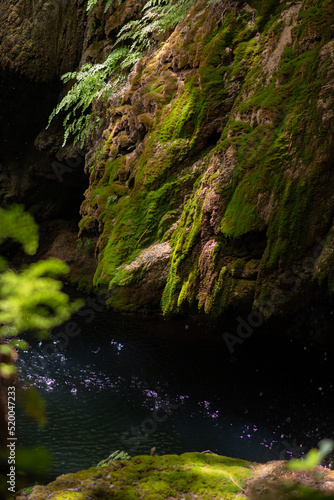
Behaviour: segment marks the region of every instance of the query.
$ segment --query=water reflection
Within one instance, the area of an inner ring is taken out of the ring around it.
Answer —
[[[227,357],[224,344],[201,341],[183,342],[150,336],[134,321],[120,323],[119,316],[101,313],[96,319],[93,329],[81,320],[81,334],[70,340],[65,349],[61,338],[53,343],[56,349],[45,351],[45,342],[32,342],[32,349],[20,355],[19,368],[24,387],[32,383],[39,389],[47,404],[47,425],[43,430],[22,414],[18,416],[18,434],[21,445],[49,447],[54,459],[53,475],[82,469],[94,465],[118,448],[132,454],[149,453],[154,446],[159,454],[209,450],[217,453],[262,462],[274,459],[302,456],[321,439],[333,437],[333,389],[330,378],[325,382],[315,374],[310,385],[307,378],[294,383],[294,372],[281,368],[281,358],[257,353],[245,357],[236,362]],[[290,366],[299,371],[299,363]]]

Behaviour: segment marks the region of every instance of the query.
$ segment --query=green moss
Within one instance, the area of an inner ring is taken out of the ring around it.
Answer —
[[[184,305],[186,301],[191,308],[193,306],[196,299],[197,294],[197,290],[196,283],[198,279],[199,275],[199,271],[197,270],[190,272],[189,277],[186,281],[184,281],[182,285],[181,290],[177,299],[177,306],[180,310]],[[166,310],[167,308],[169,306],[166,306]]]
[[[175,102],[171,109],[166,115],[163,120],[159,132],[159,138],[161,142],[165,142],[187,137],[191,134],[193,130],[191,125],[192,121],[192,116],[194,112],[195,102],[198,97],[198,91],[193,86],[193,81],[186,85],[183,93]]]
[[[57,493],[52,496],[52,499],[55,500],[85,500],[86,496],[83,494],[78,492],[70,491],[62,491],[64,492]]]
[[[235,260],[231,267],[231,271],[230,272],[233,277],[235,276],[238,278],[243,271],[246,265],[246,261],[243,259],[239,259]]]
[[[306,163],[313,161],[311,148],[305,147],[305,134],[303,145],[299,146],[301,118],[312,91],[316,99],[318,85],[324,82],[313,80],[321,44],[313,50],[295,56],[295,52],[288,46],[283,54],[279,74],[284,80],[284,84],[278,87],[275,78],[267,88],[258,83],[254,93],[254,81],[259,78],[260,69],[254,66],[257,55],[262,49],[255,41],[238,43],[235,53],[235,61],[232,76],[237,75],[240,68],[245,68],[244,61],[253,58],[253,66],[245,83],[245,89],[253,87],[252,98],[248,101],[240,100],[240,116],[261,107],[261,119],[265,122],[257,124],[253,130],[250,122],[230,120],[225,131],[236,145],[238,153],[238,164],[234,176],[234,191],[226,208],[221,224],[222,235],[231,238],[239,238],[251,232],[262,231],[266,228],[266,223],[262,216],[260,198],[269,199],[269,193],[274,193],[274,199],[270,202],[277,205],[268,230],[268,246],[264,256],[264,263],[270,267],[288,265],[292,248],[300,251],[309,245],[314,235],[314,217],[311,207],[316,203],[314,187],[317,181],[312,175],[304,182],[290,183],[289,178],[282,175],[283,169],[291,159],[291,134],[297,138],[293,143],[294,149]],[[167,293],[163,296],[164,311],[172,310],[176,303],[172,298],[174,294],[180,293],[177,303],[178,308],[184,301],[189,291],[189,280],[178,280],[177,258],[173,258],[169,281],[166,290],[170,300],[166,300]],[[213,294],[206,307],[207,312],[213,306],[221,310],[223,306],[231,302],[236,284],[229,277],[227,281],[221,273],[209,293]],[[196,224],[187,224],[191,229],[187,236],[188,242],[193,241],[193,235],[196,230]],[[230,145],[231,139],[226,142],[223,135],[220,144],[221,150]],[[312,123],[313,133],[318,125],[315,119]],[[265,14],[269,10],[268,6],[261,10]],[[192,265],[188,271],[194,274]],[[275,19],[270,26],[275,27]],[[182,246],[184,255],[186,245]],[[218,296],[220,304],[216,305]],[[211,73],[206,66],[205,71]]]
[[[109,289],[111,289],[117,286],[121,287],[140,282],[144,274],[145,269],[137,268],[133,268],[129,269],[122,266],[116,273],[114,277],[110,282]]]
[[[154,119],[151,114],[147,113],[143,113],[137,117],[138,121],[145,126],[147,130],[151,130],[153,126],[154,122]]]
[[[311,212],[310,208],[315,201],[312,195],[313,180],[311,177],[306,184],[299,182],[296,184],[290,181],[287,182],[283,191],[280,204],[271,224],[268,231],[269,245],[273,241],[275,246],[267,263],[268,266],[272,266],[277,263],[281,266],[289,262],[289,253],[292,259],[296,257],[296,251],[303,249],[308,246],[313,239],[313,235],[311,231],[310,218]]]
[[[245,480],[252,477],[250,462],[213,455],[205,455],[198,453],[186,453],[180,456],[174,455],[167,455],[156,457],[139,456],[127,461],[120,461],[117,465],[111,464],[105,467],[94,468],[74,474],[60,476],[57,480],[42,489],[44,495],[53,500],[79,500],[88,496],[94,500],[100,498],[107,498],[132,500],[141,499],[160,500],[172,497],[178,499],[195,497],[204,500],[215,500],[222,497],[227,500],[236,498],[245,484]],[[40,487],[35,487],[34,491],[36,499]]]
[[[173,235],[171,242],[173,248],[173,252],[170,269],[166,286],[163,293],[161,302],[164,314],[167,314],[178,309],[177,304],[180,307],[186,295],[186,291],[189,287],[190,281],[186,277],[184,286],[180,278],[176,279],[177,274],[182,270],[182,275],[188,276],[189,269],[185,266],[186,258],[191,254],[196,243],[200,235],[200,231],[201,221],[203,216],[202,211],[202,203],[195,196],[186,204],[178,230]],[[178,298],[179,294],[182,289],[182,295],[180,301]],[[192,282],[197,273],[192,276]]]
[[[79,227],[81,231],[85,230],[85,229],[89,231],[93,229],[94,227],[94,219],[88,215],[86,215],[80,220],[79,225]]]
[[[234,193],[230,202],[227,207],[226,211],[221,223],[221,231],[225,236],[230,237],[237,238],[251,231],[260,231],[264,228],[264,224],[258,212],[256,202],[256,192],[254,193],[253,189],[259,190],[257,183],[246,178],[238,186]]]
[[[105,246],[102,253],[94,280],[95,284],[100,284],[105,283],[111,280],[115,277],[116,281],[112,283],[115,285],[122,277],[116,269],[123,264],[132,261],[138,253],[141,248],[144,248],[155,241],[161,229],[160,221],[166,214],[171,212],[173,202],[172,195],[175,196],[179,188],[179,184],[175,180],[162,185],[160,188],[154,191],[143,193],[139,191],[135,196],[121,198],[115,206],[111,210],[104,213],[104,219],[105,225],[103,237],[105,238]]]

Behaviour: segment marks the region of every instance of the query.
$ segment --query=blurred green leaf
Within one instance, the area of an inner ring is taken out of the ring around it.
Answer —
[[[29,346],[29,343],[23,340],[19,339],[12,339],[10,343],[15,349],[24,350],[28,350]]]
[[[83,305],[83,301],[70,302],[69,296],[61,291],[62,283],[56,279],[60,276],[69,272],[68,266],[59,259],[49,259],[32,264],[21,272],[16,272],[11,269],[6,269],[6,260],[0,257],[0,337],[16,336],[27,330],[33,331],[41,338],[46,337],[52,328],[65,322]],[[32,255],[36,252],[38,245],[38,228],[31,215],[23,211],[23,207],[15,205],[5,210],[0,207],[0,244],[8,238],[22,245],[25,252]],[[44,449],[16,449],[16,474],[24,481],[29,480],[45,481],[51,463],[50,453]],[[0,362],[0,379],[13,377],[17,371],[14,363],[18,356],[16,349],[25,350],[29,348],[29,344],[25,341],[20,339],[12,339],[10,344],[0,344],[0,354],[10,357],[9,363]],[[24,393],[23,405],[27,414],[38,421],[40,425],[46,424],[45,404],[34,386],[26,390],[21,389],[17,395]],[[3,469],[3,465],[7,460],[7,453],[0,453],[0,468]],[[0,482],[0,497],[5,490],[7,485]]]
[[[47,421],[45,409],[45,402],[39,394],[37,390],[33,385],[27,389],[20,391],[20,396],[23,401],[23,406],[25,411],[27,415],[33,418],[38,421],[41,426],[45,425]]]
[[[294,459],[289,461],[288,465],[288,469],[297,471],[298,470],[308,470],[312,469],[319,464],[319,450],[317,449],[311,449],[303,459]]]
[[[320,449],[320,453],[322,456],[322,460],[330,453],[333,451],[334,447],[334,441],[330,439],[324,439],[319,442],[318,445]]]
[[[25,253],[32,255],[36,252],[38,245],[38,227],[35,223],[33,217],[28,213],[24,211],[24,207],[20,205],[14,205],[5,209],[0,208],[0,243],[2,243],[5,239],[10,238],[19,243],[22,244]],[[3,258],[0,263],[3,267]]]
[[[4,324],[0,329],[0,335],[5,336],[17,335],[26,330],[31,330],[35,332],[41,337],[46,337],[51,329],[67,321],[78,308],[84,304],[81,300],[70,303],[69,296],[61,291],[62,283],[54,279],[57,275],[69,273],[68,265],[58,259],[50,259],[32,264],[20,273],[16,273],[12,270],[7,270],[1,274],[0,285],[0,323]]]
[[[11,353],[12,349],[10,345],[8,344],[4,344],[0,345],[0,354],[2,354],[6,356],[9,356]]]
[[[318,445],[320,449],[319,450],[315,448],[310,450],[307,454],[303,459],[294,459],[289,461],[287,465],[288,469],[297,471],[300,470],[310,470],[317,466],[321,464],[322,460],[333,450],[334,442],[328,439],[326,439],[319,442]]]
[[[5,378],[9,378],[15,374],[16,372],[16,368],[14,365],[5,363],[0,363],[0,375]]]
[[[18,448],[16,451],[16,469],[18,474],[28,474],[34,478],[43,480],[46,477],[51,465],[51,456],[48,450],[41,448],[32,449]]]

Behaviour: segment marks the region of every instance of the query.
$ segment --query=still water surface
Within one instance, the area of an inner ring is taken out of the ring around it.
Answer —
[[[215,341],[191,337],[192,327],[183,322],[176,323],[152,322],[149,327],[141,320],[122,316],[103,310],[89,323],[85,317],[77,316],[72,319],[80,329],[80,334],[70,338],[66,348],[61,337],[53,342],[59,351],[54,353],[44,346],[51,341],[32,341],[32,350],[22,353],[19,360],[19,368],[23,384],[34,383],[46,402],[47,412],[47,424],[44,429],[39,429],[36,423],[20,413],[18,417],[18,439],[21,446],[46,446],[53,456],[52,476],[87,468],[96,464],[117,449],[126,451],[131,455],[148,454],[153,445],[159,454],[210,450],[220,454],[262,462],[269,460],[302,456],[322,438],[334,438],[333,389],[333,361],[323,352],[314,354],[303,346],[288,342],[281,346],[268,344],[266,338],[248,340],[233,357],[221,339]],[[41,369],[41,358],[46,361]]]

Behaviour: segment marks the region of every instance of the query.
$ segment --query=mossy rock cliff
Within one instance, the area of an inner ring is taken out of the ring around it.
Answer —
[[[258,309],[262,318],[293,313],[316,298],[334,294],[333,214],[334,206],[332,169],[334,144],[334,3],[330,0],[250,0],[246,2],[230,0],[199,0],[174,30],[156,36],[156,46],[136,64],[125,85],[105,103],[95,103],[93,111],[99,126],[87,147],[86,166],[90,181],[81,208],[80,236],[97,263],[93,284],[85,270],[72,276],[72,281],[107,292],[109,306],[122,311],[161,311],[166,315],[197,313],[214,320],[234,311]],[[63,73],[87,62],[102,62],[111,51],[119,32],[126,23],[140,17],[145,0],[113,0],[105,12],[105,1],[100,0],[86,18],[86,0],[4,0],[1,5],[0,64],[3,75],[10,74],[9,87],[24,86],[26,81],[37,85],[36,100]],[[81,167],[68,177],[73,184],[59,183],[51,167],[61,148],[59,124],[36,139],[33,160],[22,162],[16,153],[26,139],[23,132],[28,129],[37,130],[44,111],[29,119],[29,128],[18,117],[11,127],[17,131],[5,167],[0,165],[2,184],[0,199],[21,201],[42,221],[51,213],[61,213],[76,185],[83,183]],[[35,204],[35,187],[42,177],[46,200]],[[3,100],[8,90],[3,79]],[[2,119],[3,130],[9,125]]]
[[[212,318],[221,317],[227,310],[258,309],[263,317],[295,311],[317,294],[333,293],[334,287],[333,219],[334,211],[334,179],[333,175],[334,117],[334,3],[330,0],[303,0],[296,2],[273,0],[226,1],[210,2],[199,0],[161,46],[138,62],[125,87],[99,112],[105,124],[103,135],[92,145],[85,167],[90,174],[90,184],[81,207],[80,233],[86,237],[100,233],[96,248],[98,263],[93,285],[107,291],[109,305],[120,310],[162,310],[164,314],[178,314],[198,311]]]

